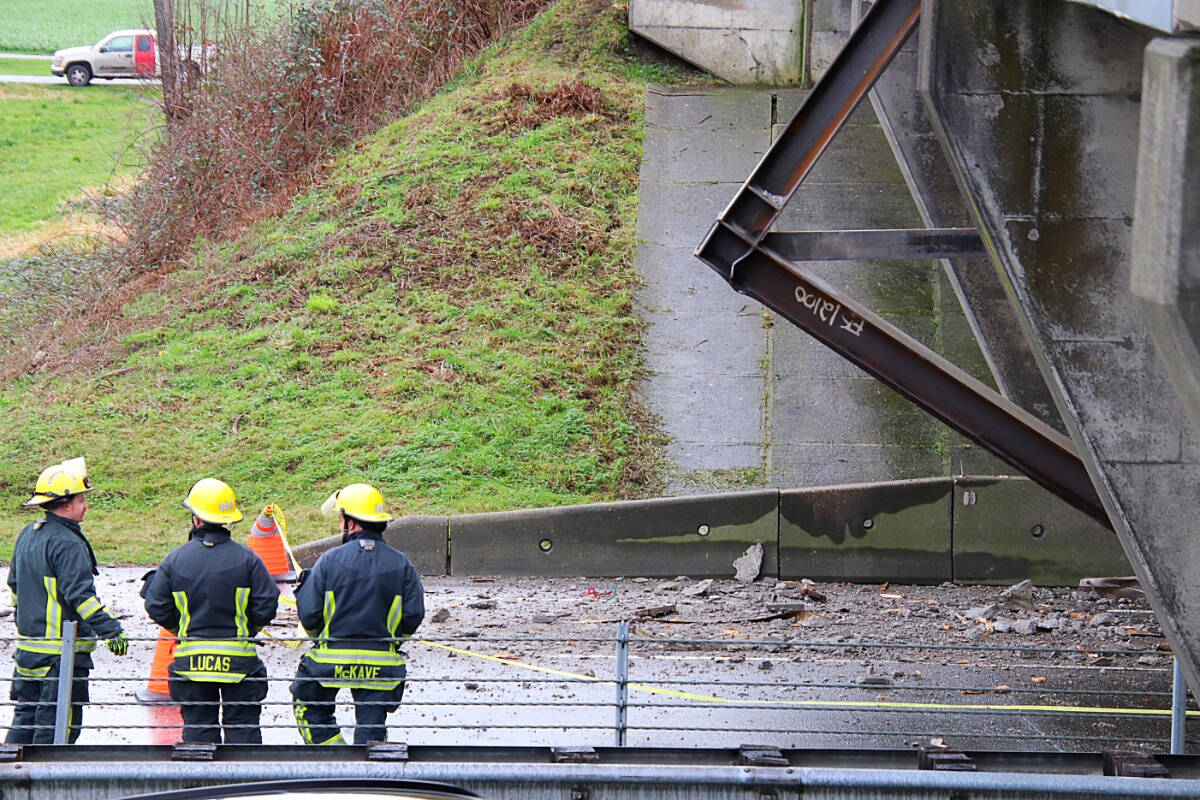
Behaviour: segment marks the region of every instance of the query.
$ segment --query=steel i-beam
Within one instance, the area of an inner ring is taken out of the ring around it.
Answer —
[[[724,277],[734,289],[755,298],[930,413],[1103,524],[1110,524],[1088,473],[1069,440],[863,306],[837,292],[769,246],[767,232],[806,174],[915,28],[920,14],[921,0],[878,0],[864,17],[832,64],[698,247],[695,255]]]

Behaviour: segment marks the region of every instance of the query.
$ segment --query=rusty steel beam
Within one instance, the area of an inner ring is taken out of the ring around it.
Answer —
[[[764,246],[792,261],[934,259],[971,259],[988,258],[979,232],[972,228],[945,228],[941,229],[902,229],[777,232],[768,233],[763,239]]]
[[[722,223],[739,231],[753,245],[759,244],[772,223],[833,137],[899,50],[917,24],[922,0],[878,0],[864,17],[823,77],[811,91],[784,131],[764,156],[749,178],[720,217]]]
[[[724,277],[736,291],[752,296],[919,406],[1103,524],[1111,525],[1089,476],[1071,441],[863,306],[841,294],[764,244],[766,233],[814,163],[917,25],[922,0],[877,0],[825,74],[697,248],[695,255]]]

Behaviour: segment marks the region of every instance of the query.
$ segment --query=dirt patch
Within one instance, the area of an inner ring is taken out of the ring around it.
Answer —
[[[612,114],[609,104],[599,89],[582,81],[567,81],[563,80],[548,90],[539,91],[521,83],[512,83],[505,89],[484,97],[490,102],[507,101],[498,116],[491,121],[489,133],[495,133],[504,128],[528,129],[537,127],[554,118],[562,116],[584,116],[590,114],[611,118]]]

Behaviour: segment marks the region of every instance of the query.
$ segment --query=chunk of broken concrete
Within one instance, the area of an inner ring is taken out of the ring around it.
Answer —
[[[697,597],[705,595],[712,586],[714,581],[711,579],[705,579],[697,583],[682,590],[682,595],[693,597]]]
[[[735,569],[735,576],[738,581],[744,583],[750,583],[757,579],[760,573],[763,559],[763,547],[759,542],[746,549],[748,550],[732,563]]]
[[[450,618],[450,612],[445,608],[441,608],[431,616],[431,621],[437,623],[444,622]]]
[[[676,611],[676,605],[670,604],[668,605],[639,609],[634,612],[635,616],[641,618],[656,618],[666,616]]]
[[[1032,597],[1033,585],[1031,580],[1024,580],[1010,587],[1003,592],[998,603],[1001,608],[1016,611],[1033,611],[1037,609]]]
[[[1136,576],[1120,576],[1118,577],[1096,577],[1080,579],[1079,586],[1081,590],[1091,590],[1103,597],[1112,598],[1145,599],[1145,593]]]

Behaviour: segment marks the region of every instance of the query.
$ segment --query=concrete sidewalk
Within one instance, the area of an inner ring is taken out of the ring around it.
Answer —
[[[648,324],[645,340],[648,375],[640,390],[672,439],[667,451],[677,469],[669,484],[670,493],[703,492],[750,484],[782,488],[958,474],[1012,474],[1012,470],[757,303],[733,291],[725,281],[692,255],[703,236],[802,102],[804,89],[676,89],[657,87],[647,92],[636,264],[646,284],[637,294],[639,311]],[[864,104],[834,140],[785,210],[778,230],[818,230],[923,226],[873,111]],[[983,381],[993,382],[939,261],[846,262],[803,265]]]

